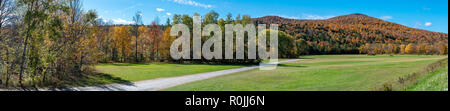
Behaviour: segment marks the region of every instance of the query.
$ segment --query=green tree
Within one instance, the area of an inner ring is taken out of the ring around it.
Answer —
[[[241,15],[239,13],[236,17],[234,22],[232,23],[234,24],[238,24],[242,22],[240,22],[241,20]]]
[[[219,15],[218,13],[212,10],[213,11],[211,11],[205,15],[204,20],[204,24],[214,24],[218,23],[218,19]]]
[[[233,20],[232,18],[232,14],[230,13],[228,13],[226,19],[226,24],[231,24]]]
[[[171,26],[171,22],[170,18],[167,18],[166,23],[166,27],[171,27],[172,25]]]
[[[193,27],[193,18],[188,15],[182,15],[182,18],[181,19],[183,24],[187,25],[191,30]]]
[[[308,46],[307,40],[306,42],[304,39],[303,39],[298,39],[297,41],[296,39],[296,44],[299,56],[300,55],[307,55],[309,54],[308,49],[309,51]]]
[[[293,37],[289,35],[284,32],[280,31],[278,31],[278,52],[279,58],[296,58],[298,55],[298,50],[295,42]],[[271,43],[270,42],[270,30],[268,29],[266,30],[267,44]]]
[[[182,22],[181,15],[175,14],[174,13],[172,20],[174,21],[171,23],[176,24],[182,23],[181,20]]]
[[[248,15],[243,15],[242,18],[241,24],[244,26],[248,24],[251,24],[251,20],[252,21],[250,16]]]
[[[16,10],[15,8],[14,1],[12,0],[0,0],[0,84],[2,84],[5,77],[6,75],[6,79],[5,84],[8,88],[9,77],[9,73],[10,73],[9,69],[11,65],[10,66],[11,61],[10,63],[11,58],[9,57],[11,53],[10,54],[12,40],[10,39],[13,39],[12,34],[5,34],[4,32],[6,24],[10,24],[15,20],[12,20],[16,18],[12,17]],[[14,31],[10,31],[8,32],[12,32]]]
[[[19,76],[19,84],[23,87],[23,76],[26,69],[25,65],[28,63],[29,67],[26,67],[31,69],[30,73],[35,75],[39,72],[37,70],[41,62],[39,53],[42,51],[40,45],[44,39],[43,39],[45,32],[54,34],[48,34],[54,37],[58,37],[56,36],[60,35],[55,32],[61,27],[61,22],[56,16],[56,12],[60,11],[63,7],[62,4],[57,2],[53,0],[18,0],[17,2],[19,7],[23,8],[23,23],[25,27],[23,31],[24,39],[23,48],[21,58]],[[30,54],[27,54],[29,47],[30,49]],[[26,61],[29,60],[29,62]]]

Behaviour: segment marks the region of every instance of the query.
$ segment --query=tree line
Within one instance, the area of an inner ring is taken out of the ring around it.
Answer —
[[[161,25],[154,21],[149,25],[144,25],[142,19],[142,14],[138,11],[133,18],[134,23],[126,25],[116,25],[105,22],[99,18],[95,10],[90,10],[86,11],[82,9],[82,4],[80,0],[1,0],[0,5],[0,79],[0,87],[34,87],[55,85],[94,73],[93,65],[100,63],[130,62],[137,63],[160,62],[193,63],[230,64],[253,64],[258,63],[262,60],[251,60],[247,59],[243,60],[207,60],[203,59],[197,60],[172,60],[169,54],[171,44],[177,37],[170,36],[171,24],[178,24],[182,23],[187,25],[192,29],[193,20],[191,15],[181,15],[175,14],[165,25]],[[202,24],[219,24],[223,31],[225,24],[252,24],[250,15],[238,15],[234,18],[230,13],[226,19],[219,19],[219,13],[212,11],[203,16]],[[285,33],[280,33],[280,36],[292,41],[293,39]],[[202,42],[204,42],[210,37],[202,37]]]
[[[137,12],[133,17],[133,24],[123,25],[116,25],[105,22],[99,18],[95,10],[82,10],[82,4],[80,0],[0,0],[0,87],[34,87],[55,85],[94,73],[93,65],[100,63],[116,63],[124,62],[138,63],[161,62],[217,64],[252,64],[261,63],[260,59],[253,60],[249,59],[240,60],[236,59],[210,60],[203,59],[195,60],[173,60],[170,55],[170,46],[177,37],[170,36],[171,26],[175,24],[186,24],[192,31],[193,21],[192,16],[186,14],[182,15],[176,14],[163,25],[159,24],[157,20],[148,25],[144,25],[141,12]],[[394,27],[396,25],[363,25],[367,20],[359,20],[354,22],[345,18],[340,18],[333,21],[300,22],[292,19],[295,23],[280,23],[279,40],[279,58],[296,58],[301,55],[316,54],[355,54],[359,53],[376,54],[392,54],[396,53],[409,54],[448,54],[448,35],[433,33],[428,35],[420,33],[416,30]],[[225,36],[225,24],[232,24],[253,24],[270,23],[253,19],[248,15],[237,15],[227,14],[226,18],[219,18],[219,14],[213,10],[202,16],[202,26],[209,24],[218,24]],[[389,33],[389,30],[407,30],[407,34],[401,33]],[[202,44],[212,36],[201,36]],[[248,35],[245,33],[245,49],[247,49]],[[422,37],[407,37],[416,34]],[[247,58],[248,50],[244,51]],[[384,22],[375,22],[379,24]],[[193,14],[201,16],[197,13]]]

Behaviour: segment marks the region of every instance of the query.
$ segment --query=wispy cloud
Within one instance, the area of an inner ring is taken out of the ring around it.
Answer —
[[[422,7],[422,9],[428,11],[432,9],[428,7]]]
[[[100,16],[96,19],[99,20],[100,20],[105,23],[108,23],[110,21],[107,19],[103,18],[103,16]]]
[[[428,27],[433,25],[432,22],[426,22],[423,24],[420,22],[416,22],[414,26],[412,27],[416,28],[423,27]]]
[[[134,23],[134,21],[130,21],[119,18],[115,19],[114,19],[111,21],[115,24],[130,24]]]
[[[136,7],[143,6],[144,6],[144,4],[138,3],[140,4],[136,4],[128,7],[122,10],[126,10],[135,9]]]
[[[317,15],[307,14],[303,14],[302,20],[303,19],[318,20],[328,19],[336,16],[323,16]]]
[[[300,18],[295,16],[281,15],[277,15],[277,16],[290,19],[300,19]]]
[[[168,12],[167,11],[166,15],[171,16],[172,14]]]
[[[273,15],[285,18],[292,19],[301,19],[316,20],[320,20],[327,19],[335,17],[336,16],[330,16],[332,15],[328,16],[324,16],[311,14],[304,14],[301,16],[284,15],[276,14],[270,14],[268,15]]]
[[[427,22],[423,25],[427,27],[432,25],[432,23],[431,22]]]
[[[161,8],[157,8],[155,9],[159,12],[165,11],[166,10]]]
[[[208,8],[212,8],[213,6],[214,5],[200,3],[192,0],[167,0],[173,2],[180,4],[189,5],[199,7]]]
[[[391,16],[383,16],[379,18],[385,20],[393,19],[393,17]]]
[[[422,26],[423,25],[419,22],[416,22],[413,27],[413,28],[417,28]]]

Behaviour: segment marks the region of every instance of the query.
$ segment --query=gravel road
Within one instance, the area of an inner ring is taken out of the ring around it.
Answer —
[[[196,81],[203,80],[215,77],[231,74],[239,72],[246,71],[259,68],[261,66],[248,66],[250,67],[246,67],[226,70],[211,72],[196,74],[181,76],[176,77],[164,78],[134,82],[126,84],[112,84],[99,86],[83,87],[68,88],[62,89],[39,89],[39,91],[156,91],[188,83]],[[290,60],[282,61],[276,64],[298,61],[303,59],[293,59],[295,60]],[[1,88],[0,91],[2,90]]]

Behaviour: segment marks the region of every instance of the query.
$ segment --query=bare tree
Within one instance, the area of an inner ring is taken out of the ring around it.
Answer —
[[[3,33],[6,25],[10,24],[11,21],[13,17],[14,5],[14,1],[12,0],[0,0],[0,51],[5,52],[7,53],[3,54],[0,53],[0,55],[0,84],[2,84],[3,83],[2,78],[3,80],[3,75],[1,75],[3,73],[7,74],[6,75],[6,85],[8,84],[9,76],[8,65],[9,67],[9,46],[7,38]],[[6,67],[6,71],[4,72],[1,71],[2,67]],[[3,55],[6,56],[6,60],[1,59]]]
[[[133,30],[135,37],[135,61],[138,62],[139,62],[138,55],[138,45],[139,29],[139,25],[140,27],[143,23],[142,18],[142,13],[138,11],[133,18],[134,24]]]
[[[14,1],[12,0],[0,0],[0,41],[3,41],[3,30],[5,26],[6,25],[8,24],[13,16],[14,6]]]

